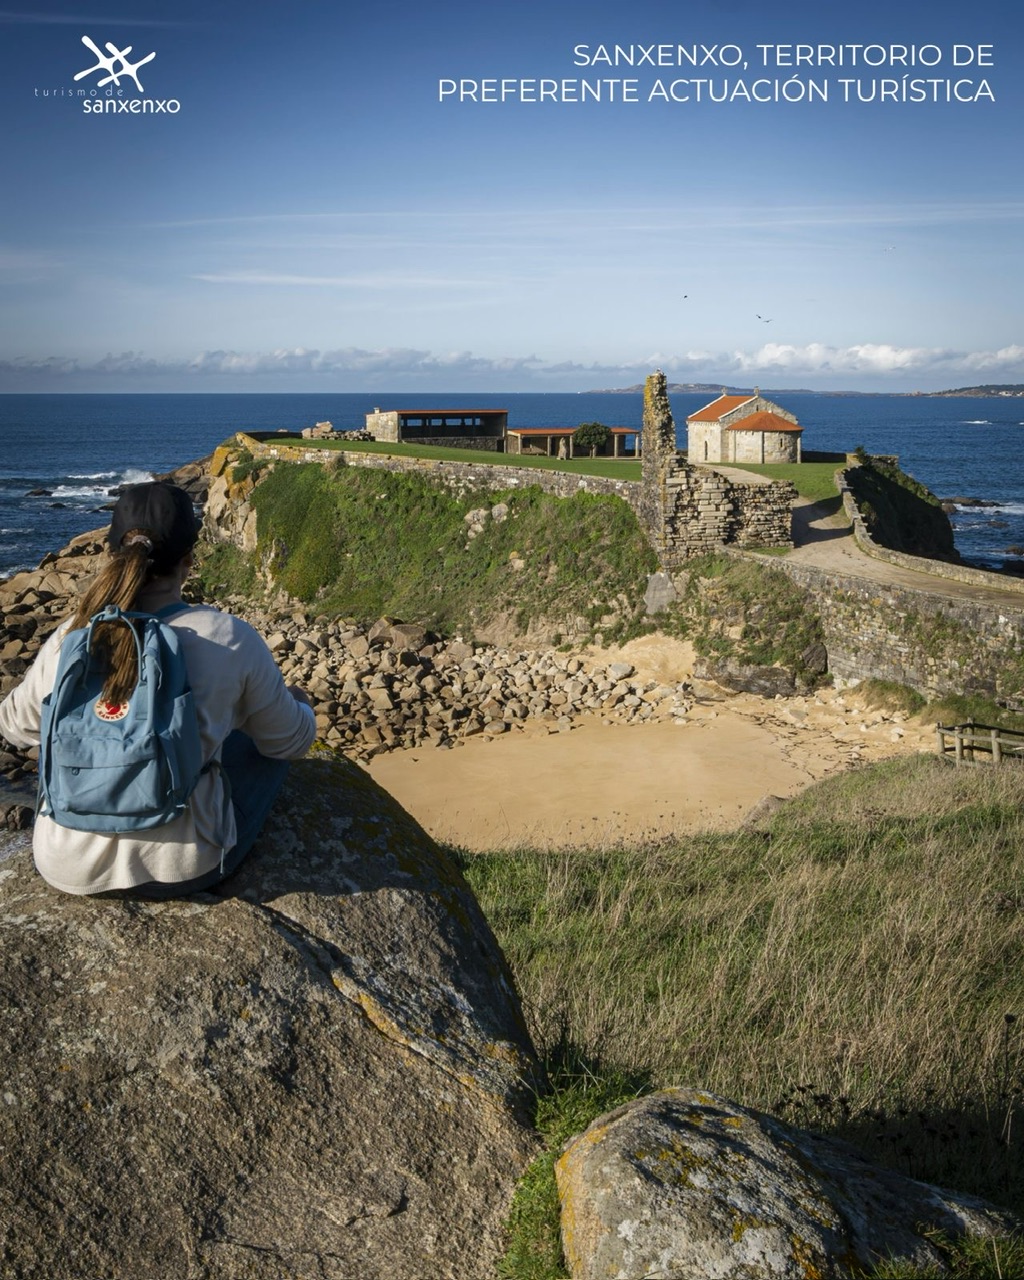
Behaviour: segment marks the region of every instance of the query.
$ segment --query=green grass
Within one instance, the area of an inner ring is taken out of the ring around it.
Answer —
[[[938,1233],[929,1233],[930,1240],[941,1252],[944,1268],[914,1268],[902,1263],[882,1263],[873,1273],[875,1280],[947,1280],[951,1276],[960,1280],[1010,1280],[1024,1275],[1024,1238],[1018,1237],[986,1239],[972,1238],[950,1239]]]
[[[822,639],[821,625],[811,594],[772,566],[770,558],[739,558],[713,553],[687,562],[687,585],[680,599],[658,620],[662,630],[691,640],[698,655],[710,659],[732,659],[744,665],[782,665],[812,686],[820,678],[805,669],[804,658],[809,648]]]
[[[1024,1212],[1024,1151],[1017,1133],[1024,1088],[1024,768],[958,770],[934,757],[917,757],[867,767],[818,783],[754,829],[702,835],[635,848],[463,855],[463,865],[515,973],[536,1041],[549,1059],[571,1043],[579,1059],[602,1064],[603,1079],[700,1086],[806,1127],[843,1136],[877,1160],[911,1175]],[[517,1280],[562,1274],[521,1268],[504,1273]],[[975,1258],[962,1274],[978,1277],[994,1274]],[[550,1200],[550,1176],[536,1176]]]
[[[951,725],[971,722],[1024,733],[1024,714],[1006,709],[987,697],[979,695],[949,695],[928,701],[920,694],[907,686],[887,681],[874,679],[865,681],[857,686],[857,694],[869,707],[882,707],[920,717],[924,723]]]
[[[257,558],[271,572],[276,586],[325,613],[368,619],[393,615],[447,633],[477,634],[497,619],[520,634],[542,619],[553,636],[590,634],[599,629],[606,640],[621,638],[641,625],[642,592],[657,561],[629,506],[618,498],[581,492],[562,500],[531,486],[504,493],[458,496],[420,476],[357,468],[277,463],[253,491],[250,500],[257,513]],[[491,510],[501,502],[508,508],[505,520],[485,519],[482,532],[471,538],[466,516],[473,509]],[[233,580],[219,558],[203,576],[208,581]]]
[[[554,1167],[561,1146],[598,1117],[648,1091],[650,1083],[646,1076],[618,1071],[582,1056],[564,1040],[552,1047],[547,1059],[548,1091],[537,1099],[534,1121],[545,1150],[531,1164],[517,1188],[508,1220],[510,1243],[498,1269],[499,1280],[567,1280],[559,1228],[559,1210]]]
[[[640,481],[641,465],[638,460],[582,457],[567,460],[529,455],[519,455],[450,447],[371,441],[304,440],[281,435],[268,440],[267,444],[299,445],[305,448],[319,448],[329,452],[340,450],[381,454],[404,457],[494,465],[503,465]]]
[[[254,562],[232,543],[209,544],[201,541],[198,545],[197,579],[202,583],[202,593],[205,598],[214,600],[236,595],[249,596],[259,588]]]
[[[809,463],[765,464],[734,463],[729,465],[738,469],[750,471],[774,480],[784,480],[792,483],[800,496],[816,503],[839,499],[834,477],[841,465],[834,462],[807,462]]]

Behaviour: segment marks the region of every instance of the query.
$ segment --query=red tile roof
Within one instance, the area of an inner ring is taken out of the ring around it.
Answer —
[[[725,414],[756,398],[750,395],[726,395],[722,394],[717,399],[688,417],[687,421],[702,422],[716,422]]]
[[[796,424],[768,411],[759,411],[744,418],[730,425],[726,429],[736,431],[787,432],[802,432],[803,428]]]

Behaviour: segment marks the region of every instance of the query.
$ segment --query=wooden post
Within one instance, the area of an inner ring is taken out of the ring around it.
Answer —
[[[992,752],[992,760],[994,765],[999,765],[1001,762],[1001,746],[998,729],[994,728],[991,730]]]
[[[940,756],[945,756],[945,734],[942,726],[937,724],[936,727],[937,749]]]
[[[963,763],[964,759],[963,727],[957,724],[954,728],[955,757],[957,765]]]

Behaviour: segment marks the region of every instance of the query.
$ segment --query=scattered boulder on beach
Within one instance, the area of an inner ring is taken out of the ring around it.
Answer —
[[[696,662],[694,672],[698,678],[710,680],[730,690],[751,693],[768,698],[793,696],[797,691],[795,677],[789,669],[781,666],[766,666],[742,664],[733,659],[715,659],[701,658]]]

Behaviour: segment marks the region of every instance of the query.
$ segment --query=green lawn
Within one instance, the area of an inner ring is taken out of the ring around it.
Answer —
[[[787,480],[793,483],[801,497],[814,502],[822,502],[838,498],[834,477],[841,464],[833,462],[803,462],[782,464],[759,464],[735,463],[730,466],[762,475],[774,480]]]

